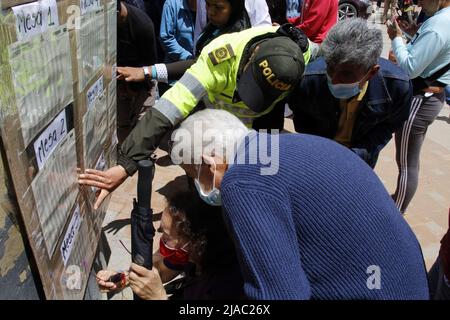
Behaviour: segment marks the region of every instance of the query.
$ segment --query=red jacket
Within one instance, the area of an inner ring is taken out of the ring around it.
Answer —
[[[304,32],[310,40],[316,43],[322,43],[330,29],[337,23],[338,17],[338,0],[304,0],[300,17],[288,19],[290,23],[299,28]]]

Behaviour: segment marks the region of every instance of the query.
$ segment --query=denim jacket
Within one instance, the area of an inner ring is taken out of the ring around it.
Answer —
[[[187,0],[166,0],[163,8],[160,34],[160,38],[165,48],[167,54],[168,62],[172,62],[189,59],[193,58],[193,50],[195,18],[195,13],[190,10]]]
[[[350,148],[368,163],[371,167],[375,166],[380,151],[389,141],[396,130],[400,128],[408,117],[412,98],[412,85],[407,74],[396,65],[387,60],[379,58],[380,71],[369,82],[366,93],[360,104],[353,129],[351,144]],[[334,139],[336,134],[341,113],[339,99],[335,98],[328,89],[326,73],[326,64],[323,58],[319,58],[307,66],[303,79],[290,97],[289,105],[294,113],[294,124],[297,132],[312,134]]]

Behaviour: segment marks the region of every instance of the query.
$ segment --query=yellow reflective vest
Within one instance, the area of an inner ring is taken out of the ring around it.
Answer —
[[[254,119],[271,111],[277,102],[285,98],[288,93],[283,95],[262,113],[257,113],[248,108],[242,101],[234,102],[233,97],[235,96],[237,76],[246,45],[254,38],[271,33],[276,33],[279,27],[266,26],[252,28],[236,33],[226,34],[215,39],[203,49],[195,64],[190,67],[179,81],[169,90],[165,93],[154,107],[171,121],[175,125],[189,115],[202,98],[208,108],[224,109],[235,115],[250,128]],[[309,48],[304,54],[305,65],[309,62],[311,54]]]

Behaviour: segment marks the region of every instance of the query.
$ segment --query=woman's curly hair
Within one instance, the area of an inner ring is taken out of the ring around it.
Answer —
[[[230,261],[235,258],[235,254],[234,247],[228,233],[223,219],[221,207],[211,206],[201,200],[197,192],[187,191],[177,193],[168,199],[168,208],[173,220],[177,234],[182,240],[190,242],[189,252],[191,260],[195,262],[200,272],[209,272],[214,269],[219,269],[223,266],[229,265]]]

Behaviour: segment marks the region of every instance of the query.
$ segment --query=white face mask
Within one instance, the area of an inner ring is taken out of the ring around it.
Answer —
[[[338,99],[348,99],[355,96],[361,92],[361,90],[359,86],[360,82],[360,81],[354,83],[348,84],[332,84],[332,82],[331,78],[327,73],[327,81],[329,89],[333,96]]]
[[[199,180],[200,174],[201,165],[199,165],[198,171],[198,175],[197,179],[194,180],[194,183],[199,194],[202,200],[206,202],[208,204],[214,206],[221,206],[222,204],[220,192],[215,186],[215,181],[216,167],[214,170],[213,182],[213,186],[212,190],[208,193],[205,193],[202,188]],[[216,166],[215,164],[214,162],[214,166]]]

